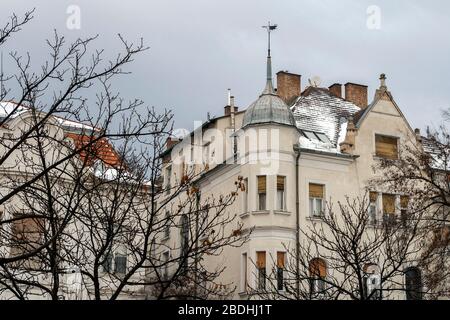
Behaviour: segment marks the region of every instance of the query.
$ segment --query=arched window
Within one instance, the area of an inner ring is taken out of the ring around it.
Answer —
[[[364,273],[364,290],[366,298],[372,300],[380,300],[382,296],[381,293],[381,276],[379,270],[378,265],[371,263],[365,265],[363,269]]]
[[[315,258],[310,261],[309,265],[310,281],[310,290],[312,295],[317,294],[323,293],[325,290],[325,279],[327,275],[327,268],[326,263],[323,259],[319,258]]]
[[[406,299],[409,300],[422,300],[422,278],[420,269],[416,267],[411,267],[409,268],[408,268],[404,271],[405,275],[405,281]]]

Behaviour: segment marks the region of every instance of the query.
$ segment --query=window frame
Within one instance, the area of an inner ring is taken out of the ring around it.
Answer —
[[[256,286],[258,290],[265,290],[267,286],[267,251],[261,250],[260,251],[256,251],[256,271]],[[264,256],[264,265],[265,266],[261,267],[258,265],[258,254],[263,252]]]
[[[170,252],[171,251],[167,250],[163,252],[162,252],[161,256],[165,259],[162,261],[164,265],[163,268],[162,279],[164,280],[168,280],[169,278],[169,266],[170,256]],[[166,258],[167,256],[167,260]]]
[[[310,288],[310,296],[319,296],[327,290],[326,285],[326,280],[328,273],[328,265],[325,259],[317,257],[310,260],[309,263]],[[321,275],[320,264],[323,263],[324,270],[324,274]],[[317,266],[313,266],[315,261],[318,261],[318,270]],[[312,271],[313,268],[317,269]]]
[[[241,255],[241,278],[240,285],[242,294],[243,293],[247,292],[248,286],[248,253],[246,252],[242,252]]]
[[[386,134],[380,133],[374,133],[374,153],[375,157],[383,159],[392,160],[398,160],[400,156],[399,154],[400,138],[401,137]],[[389,157],[385,155],[379,154],[377,151],[377,137],[396,139],[396,157],[394,158]]]
[[[243,181],[244,187],[245,189],[243,193],[243,213],[248,213],[249,211],[249,192],[248,188],[249,188],[248,178],[244,178]]]
[[[257,175],[257,180],[256,178],[257,186],[257,210],[260,211],[267,211],[267,187],[267,175]],[[264,177],[265,181],[265,192],[260,192],[259,185],[259,179],[260,177]],[[261,206],[262,202],[261,195],[264,195],[264,204],[265,205]]]
[[[286,263],[287,255],[285,251],[278,251],[277,249],[276,254],[277,259],[276,262],[276,268],[277,274],[276,272],[277,287],[277,291],[285,291],[285,277]],[[280,267],[279,262],[279,254],[283,254],[283,265],[284,266]],[[280,276],[281,274],[281,278],[280,280]]]
[[[404,270],[405,294],[406,301],[407,300],[423,300],[423,284],[422,271],[419,267],[415,266],[410,266]],[[417,280],[419,280],[419,283],[415,283],[416,285],[410,290],[407,288],[408,284],[408,272],[412,272],[410,271],[417,271],[416,277],[417,275],[418,277],[413,279]],[[413,296],[417,294],[419,296]],[[410,292],[410,291],[414,291],[415,292]]]
[[[378,219],[378,215],[380,208],[379,201],[380,197],[380,193],[375,191],[370,191],[369,194],[369,213],[368,211],[369,219],[369,223],[370,225],[374,225],[376,224]],[[376,198],[375,201],[372,201],[371,197],[371,193],[372,193],[376,194]]]
[[[276,210],[279,211],[283,212],[287,211],[286,196],[286,187],[287,177],[283,175],[276,175]],[[281,178],[283,179],[283,188],[282,190],[278,189],[278,179]],[[280,190],[282,192],[281,199],[281,209],[279,206],[280,202],[279,204],[280,199],[279,194]]]
[[[308,197],[309,213],[309,217],[313,219],[320,219],[324,217],[325,215],[325,202],[327,186],[325,183],[321,182],[309,181],[307,185],[308,187],[308,191],[307,193]],[[322,194],[322,198],[315,197],[311,197],[310,194],[310,189],[311,185],[317,185],[322,186],[323,189]],[[320,202],[321,210],[320,209],[320,214],[315,214],[316,211],[317,213],[317,202]]]

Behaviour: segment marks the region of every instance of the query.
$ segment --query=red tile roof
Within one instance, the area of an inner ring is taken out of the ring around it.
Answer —
[[[110,142],[106,138],[102,138],[94,142],[89,146],[81,151],[80,152],[81,161],[85,161],[88,166],[93,165],[95,161],[100,160],[107,166],[115,167],[119,165],[121,161],[119,156]],[[76,149],[80,149],[85,146],[89,144],[95,137],[84,135],[77,134],[73,133],[67,133],[66,136],[74,141]]]

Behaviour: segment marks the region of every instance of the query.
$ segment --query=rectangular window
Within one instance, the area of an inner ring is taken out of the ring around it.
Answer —
[[[256,252],[257,257],[256,262],[257,271],[258,283],[258,289],[265,289],[266,285],[266,251]]]
[[[370,200],[369,209],[369,222],[370,224],[374,224],[376,223],[378,207],[377,203],[378,201],[378,193],[376,192],[370,192],[369,195],[369,202]]]
[[[126,255],[117,253],[115,256],[114,260],[115,268],[114,270],[116,274],[124,274],[126,273],[127,265],[127,259]]]
[[[245,213],[249,212],[248,203],[248,179],[245,179],[243,182],[243,186],[245,190],[244,189],[243,196],[243,212]]]
[[[11,236],[12,244],[10,254],[11,256],[15,256],[23,254],[37,247],[42,244],[43,239],[43,235],[45,230],[42,219],[28,218],[21,218],[23,219],[15,220],[11,225]],[[15,214],[14,218],[20,218],[22,214]],[[24,216],[29,213],[23,212]]]
[[[390,159],[394,159],[392,160],[398,159],[398,138],[385,136],[381,135],[376,135],[375,138],[375,142],[376,156],[383,158]]]
[[[382,194],[383,214],[383,221],[387,224],[389,225],[395,223],[396,216],[395,215],[395,203],[396,197],[395,195],[387,194]]]
[[[280,290],[284,290],[284,278],[285,262],[286,256],[285,252],[277,252],[277,289]]]
[[[248,283],[247,268],[247,253],[243,253],[242,256],[242,273],[241,290],[242,292],[246,292],[248,287]]]
[[[281,176],[277,176],[277,210],[283,211],[286,209],[285,204],[285,177]]]
[[[310,183],[309,186],[309,198],[310,212],[310,216],[315,217],[322,217],[324,212],[323,211],[324,188],[324,185]]]
[[[266,210],[266,196],[267,192],[266,185],[266,176],[259,176],[257,177],[258,187],[258,210]]]

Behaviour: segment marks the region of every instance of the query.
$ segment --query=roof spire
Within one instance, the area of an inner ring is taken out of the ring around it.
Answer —
[[[386,76],[384,73],[380,75],[380,89],[385,89],[387,88],[386,83]]]
[[[271,53],[270,40],[271,42],[270,35],[271,31],[275,30],[277,28],[277,24],[271,25],[269,21],[267,26],[262,26],[267,30],[268,38],[268,46],[267,65],[267,69],[266,86],[263,92],[263,94],[274,94],[274,92],[272,80],[272,74],[271,57]]]

